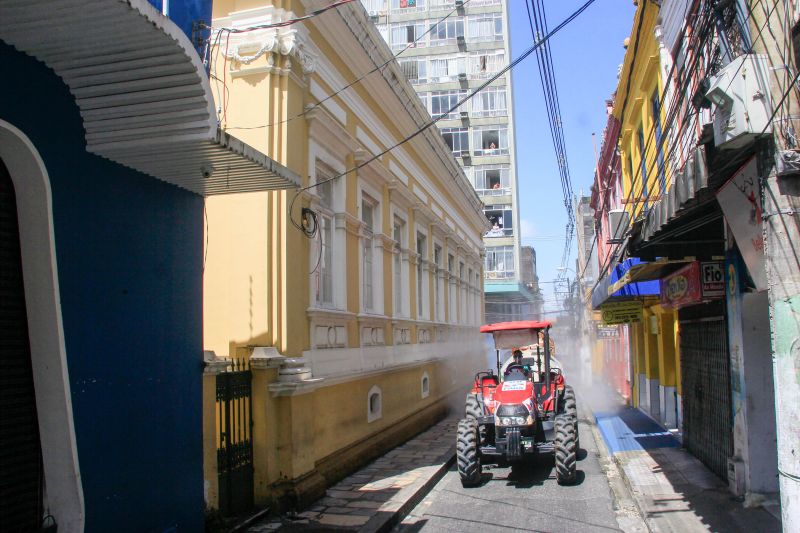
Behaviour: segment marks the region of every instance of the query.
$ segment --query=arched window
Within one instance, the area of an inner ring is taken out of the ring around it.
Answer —
[[[368,423],[370,423],[381,418],[382,418],[382,393],[380,388],[376,385],[370,389],[368,394],[367,413]]]
[[[423,399],[428,397],[430,392],[430,381],[428,373],[424,372],[421,379],[421,396]]]

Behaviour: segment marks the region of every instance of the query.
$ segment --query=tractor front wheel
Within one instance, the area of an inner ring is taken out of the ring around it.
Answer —
[[[456,455],[457,459],[457,467],[463,487],[473,487],[479,484],[482,472],[478,447],[478,425],[476,420],[472,418],[466,418],[459,421],[458,426]]]
[[[554,444],[555,452],[555,461],[556,477],[559,484],[571,484],[575,482],[576,478],[576,464],[577,460],[576,453],[577,449],[576,442],[575,424],[573,420],[566,415],[558,415],[555,419],[555,440]]]
[[[466,397],[465,408],[465,414],[466,418],[478,419],[478,418],[483,416],[483,410],[478,399],[477,394],[473,393],[468,393]]]

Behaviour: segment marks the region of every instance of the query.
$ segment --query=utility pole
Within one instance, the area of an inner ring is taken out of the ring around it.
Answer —
[[[783,531],[800,531],[800,166],[793,162],[800,160],[800,148],[797,144],[799,106],[796,73],[800,72],[792,45],[792,28],[797,22],[788,2],[780,1],[762,34],[765,38],[755,40],[754,52],[769,56],[771,105],[778,109],[773,120],[774,152],[760,158],[763,196],[763,228],[765,263],[768,284],[777,430],[777,448]],[[751,0],[752,13],[751,32],[765,23],[765,12]]]

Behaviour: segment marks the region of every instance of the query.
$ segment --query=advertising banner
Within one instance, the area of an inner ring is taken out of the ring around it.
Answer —
[[[725,296],[725,283],[724,266],[722,262],[703,262],[700,264],[701,286],[702,298],[707,299]]]
[[[753,281],[759,291],[767,290],[764,251],[764,243],[762,231],[762,201],[760,192],[756,161],[754,156],[735,173],[729,181],[721,187],[717,194],[717,198],[727,222],[731,229],[746,266]]]
[[[699,303],[701,299],[700,268],[699,263],[695,261],[680,269],[661,280],[661,303],[662,307],[677,309],[684,306]]]

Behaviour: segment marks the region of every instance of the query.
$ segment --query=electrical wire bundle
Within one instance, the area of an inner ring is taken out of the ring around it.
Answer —
[[[560,110],[560,104],[549,42],[545,41],[537,51],[537,61],[548,117],[548,123],[556,155],[563,196],[563,200],[567,215],[567,222],[565,232],[565,240],[558,277],[563,278],[566,274],[567,263],[570,255],[575,226],[575,217],[572,204],[573,192],[563,129],[563,123]],[[533,41],[537,43],[548,30],[543,0],[530,0],[526,5]]]

